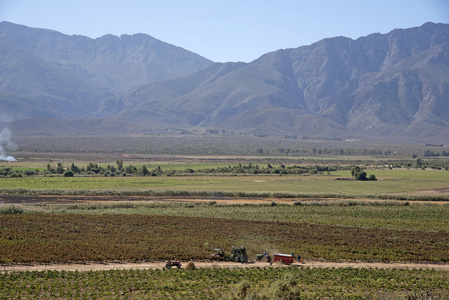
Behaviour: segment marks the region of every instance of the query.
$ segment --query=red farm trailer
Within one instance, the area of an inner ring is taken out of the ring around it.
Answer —
[[[291,254],[281,254],[277,253],[279,254],[274,254],[273,259],[273,261],[274,263],[279,262],[283,264],[289,265],[293,263],[294,263],[294,256]]]

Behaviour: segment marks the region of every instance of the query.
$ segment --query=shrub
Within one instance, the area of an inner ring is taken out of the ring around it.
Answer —
[[[74,173],[70,170],[68,170],[64,172],[64,177],[73,177],[74,175]]]
[[[256,298],[257,296],[252,294],[249,298],[249,291],[251,287],[251,283],[249,281],[245,280],[238,285],[236,293],[230,297],[228,298],[231,300],[243,299],[252,298]]]
[[[271,299],[283,299],[287,300],[292,299],[301,299],[301,293],[299,288],[297,279],[292,275],[286,274],[283,279],[275,281],[267,292],[266,298]]]
[[[416,292],[413,294],[407,294],[406,297],[407,300],[436,300],[440,298],[436,296],[431,293],[432,292],[427,291],[427,292],[416,293]]]
[[[229,297],[230,300],[245,299],[276,300],[286,300],[301,299],[301,294],[297,279],[292,275],[285,275],[283,279],[280,279],[274,282],[268,287],[263,288],[259,288],[256,290],[252,288],[251,283],[247,280],[242,281],[237,287],[236,292]]]
[[[20,214],[24,213],[24,210],[22,208],[14,206],[6,206],[8,207],[0,208],[0,214]]]
[[[367,173],[361,168],[358,166],[353,166],[351,169],[351,173],[353,177],[357,180],[365,181],[368,180],[373,180],[371,181],[377,180],[377,179],[374,174],[372,174],[368,177],[367,178]]]
[[[196,268],[195,263],[193,261],[189,261],[186,266],[186,269],[189,270],[195,270]]]

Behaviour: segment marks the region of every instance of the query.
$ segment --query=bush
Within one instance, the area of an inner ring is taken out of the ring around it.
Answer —
[[[64,172],[64,177],[73,177],[74,175],[74,173],[70,170],[68,170]]]
[[[250,299],[256,299],[258,298],[257,295],[253,294],[249,295],[249,292],[251,288],[251,284],[249,281],[245,280],[241,282],[240,282],[238,286],[237,285],[237,290],[235,294],[228,298],[231,300],[244,299],[252,298]]]
[[[363,171],[359,171],[361,172],[355,173],[355,177],[358,181],[359,180],[363,181],[368,180],[367,175],[367,173]]]
[[[286,300],[301,299],[301,294],[297,279],[292,275],[285,275],[284,278],[278,280],[272,283],[269,287],[261,288],[256,289],[252,288],[251,283],[247,280],[242,281],[237,287],[234,294],[230,295],[229,300],[246,299],[259,300]]]
[[[285,275],[283,279],[275,281],[267,292],[267,295],[263,298],[268,299],[283,299],[287,300],[294,299],[301,299],[301,293],[299,288],[297,279],[293,275]]]
[[[196,268],[196,267],[193,261],[189,261],[186,266],[186,269],[189,270],[195,270]]]
[[[368,177],[367,178],[367,174],[363,169],[358,166],[355,166],[351,167],[351,173],[353,177],[357,180],[365,181],[368,180],[373,180],[371,181],[377,180],[377,179],[374,174],[372,174]]]
[[[438,297],[427,291],[428,292],[423,292],[419,293],[415,292],[414,294],[407,294],[406,297],[407,300],[436,300],[440,298]]]
[[[24,210],[22,208],[14,206],[6,206],[8,207],[0,208],[0,214],[20,214],[24,213]]]

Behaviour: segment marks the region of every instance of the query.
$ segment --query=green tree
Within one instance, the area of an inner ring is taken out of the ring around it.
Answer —
[[[420,158],[417,158],[415,162],[414,163],[414,167],[417,168],[421,168],[422,164],[422,162]]]
[[[368,177],[366,172],[361,168],[358,166],[352,166],[351,169],[351,175],[357,180],[365,181],[368,180],[377,180],[377,179],[374,174],[372,174]]]
[[[64,169],[62,163],[60,162],[58,162],[56,172],[58,174],[62,174],[64,173]]]
[[[70,168],[70,170],[74,173],[79,173],[79,169],[73,162]]]
[[[123,160],[121,159],[122,160],[117,160],[116,162],[118,170],[121,172],[123,169]]]
[[[142,169],[142,173],[144,176],[148,174],[149,172],[145,164],[144,166],[143,164]]]
[[[363,171],[359,171],[361,172],[356,173],[355,177],[358,181],[359,180],[363,181],[368,180],[367,175],[367,173]]]
[[[361,168],[358,166],[352,166],[351,169],[351,174],[354,178],[355,177],[357,176],[355,175],[361,171]]]

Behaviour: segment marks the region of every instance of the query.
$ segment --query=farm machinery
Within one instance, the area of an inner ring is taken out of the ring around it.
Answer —
[[[221,261],[225,261],[226,259],[226,257],[224,251],[221,249],[214,249],[214,253],[211,254],[211,259],[214,260]]]
[[[294,263],[295,259],[293,253],[291,254],[282,254],[278,253],[273,255],[273,261],[274,263],[278,262],[282,264],[289,265],[293,263]]]
[[[277,253],[273,255],[273,258],[269,255],[266,253],[262,254],[257,254],[256,258],[258,262],[259,261],[265,261],[271,264],[272,263],[279,263],[287,265],[289,265],[295,262],[295,258],[294,253],[289,254],[285,254]],[[298,255],[296,261],[297,263],[303,262],[303,260],[300,255]]]
[[[235,262],[248,263],[248,256],[246,250],[246,248],[242,246],[238,247],[233,247],[229,255],[226,255],[222,249],[214,249],[214,253],[211,254],[211,259],[218,261],[231,261]],[[298,263],[304,261],[299,254],[297,257],[297,261],[294,253],[288,254],[276,253],[271,256],[265,252],[265,253],[256,255],[256,260],[260,262],[261,261],[267,262],[271,264],[274,263],[280,263],[285,265],[289,265],[295,262],[295,259]]]
[[[236,262],[247,263],[248,261],[248,257],[246,252],[246,248],[242,246],[238,247],[233,247],[229,256],[228,257],[222,249],[214,249],[215,253],[211,254],[211,258],[212,260],[225,261],[231,261]]]
[[[240,248],[234,248],[231,250],[230,259],[232,261],[244,263],[247,263],[248,261],[248,257],[246,252],[246,248],[242,246],[238,247]]]
[[[171,269],[171,267],[178,267],[176,268],[180,269],[182,265],[180,261],[167,261],[166,263],[166,267],[167,269]]]
[[[270,255],[269,256],[266,252],[263,254],[257,254],[256,257],[257,261],[264,261],[270,263],[272,262],[272,259]]]

